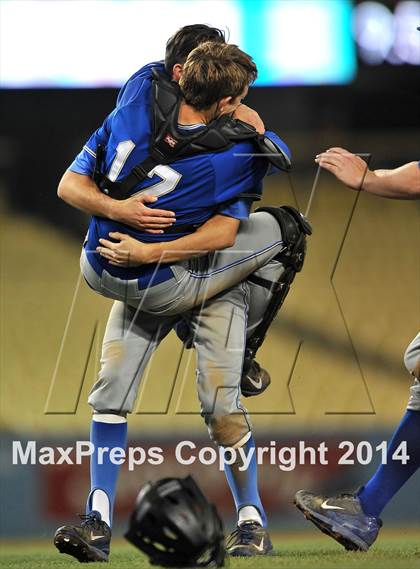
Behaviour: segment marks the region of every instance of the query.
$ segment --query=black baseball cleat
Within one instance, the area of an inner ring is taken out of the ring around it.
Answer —
[[[298,509],[302,511],[305,517],[314,524],[324,533],[336,540],[348,550],[359,551],[367,551],[376,539],[382,525],[382,519],[366,515],[363,511],[359,498],[356,494],[341,494],[335,497],[321,496],[302,490],[296,493],[294,503]]]
[[[74,557],[81,563],[96,562],[108,562],[111,536],[111,529],[106,523],[102,521],[100,513],[94,510],[90,514],[84,515],[79,515],[82,521],[80,525],[69,525],[63,526],[57,529],[54,536],[54,544],[61,553],[65,553]]]
[[[263,393],[270,384],[271,380],[269,373],[259,365],[257,361],[253,359],[247,370],[243,372],[241,380],[241,391],[243,396],[248,397],[254,396]]]
[[[235,557],[248,557],[268,555],[272,552],[273,547],[267,530],[259,524],[255,522],[246,522],[235,529],[226,540],[226,550],[228,555]]]

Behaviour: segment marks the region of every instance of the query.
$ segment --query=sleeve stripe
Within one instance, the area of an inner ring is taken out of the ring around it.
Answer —
[[[84,150],[89,153],[89,154],[95,158],[96,158],[96,153],[89,148],[89,147],[85,145],[84,147],[83,145],[83,150]]]

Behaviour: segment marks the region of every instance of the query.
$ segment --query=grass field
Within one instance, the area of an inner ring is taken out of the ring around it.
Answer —
[[[348,552],[329,538],[314,534],[292,535],[284,534],[276,536],[274,556],[255,559],[230,559],[227,564],[230,569],[255,568],[259,569],[296,568],[327,569],[331,568],[344,569],[362,569],[366,568],[391,569],[420,569],[420,535],[410,530],[409,532],[383,533],[375,546],[367,554]],[[70,557],[59,554],[52,545],[45,542],[27,544],[20,542],[0,543],[0,567],[7,569],[62,569],[78,566],[78,562]],[[142,569],[150,566],[146,558],[124,542],[118,541],[114,545],[109,566],[120,569]]]

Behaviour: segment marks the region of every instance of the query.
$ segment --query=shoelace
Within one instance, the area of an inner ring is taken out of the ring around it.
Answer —
[[[242,544],[247,545],[253,542],[255,535],[253,531],[254,530],[260,527],[259,524],[253,523],[247,523],[237,527],[232,533],[228,545],[233,545],[238,539]]]
[[[337,495],[338,500],[339,499],[348,500],[352,500],[352,502],[355,498],[355,495],[350,493],[341,493]]]
[[[383,521],[378,517],[366,515],[363,511],[361,507],[361,511],[368,521],[368,525],[375,524],[380,526],[378,527],[382,527]],[[353,494],[347,493],[341,493],[336,497],[339,499],[348,500],[352,502],[356,499],[357,499],[357,493]]]
[[[99,529],[100,527],[100,520],[95,516],[91,514],[78,514],[80,518],[82,521],[82,526],[90,526],[95,529]]]

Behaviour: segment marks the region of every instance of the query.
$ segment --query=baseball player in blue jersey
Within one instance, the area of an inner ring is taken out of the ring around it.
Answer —
[[[182,315],[186,316],[198,354],[198,390],[203,414],[212,438],[218,445],[250,449],[254,446],[248,414],[239,402],[238,391],[243,362],[250,290],[244,278],[264,268],[277,282],[284,271],[285,260],[278,257],[284,252],[286,239],[274,214],[260,211],[241,223],[241,216],[223,215],[229,220],[227,236],[213,231],[219,222],[216,218],[229,207],[241,208],[241,200],[248,200],[244,218],[249,212],[249,200],[260,193],[269,162],[263,157],[256,157],[252,143],[240,140],[217,152],[209,151],[155,166],[133,191],[159,195],[159,204],[177,213],[170,234],[147,233],[99,216],[92,218],[81,260],[83,274],[93,289],[115,300],[104,337],[101,372],[88,400],[94,409],[91,438],[95,446],[125,447],[127,427],[126,414],[132,410],[142,373],[153,351]],[[177,119],[179,133],[192,132],[195,139],[210,131],[217,118],[235,110],[256,73],[253,61],[234,46],[207,43],[195,49],[185,64],[180,82],[183,98]],[[69,169],[88,182],[97,143],[106,142],[105,169],[108,189],[127,179],[139,161],[146,160],[152,131],[150,100],[151,80],[149,75],[141,84],[144,96],[141,101],[117,107]],[[91,471],[92,485],[87,508],[87,518],[81,526],[65,526],[56,531],[55,544],[59,549],[84,561],[100,561],[108,558],[112,512],[118,466],[108,461],[102,465],[93,457]],[[230,538],[229,550],[232,555],[253,555],[268,553],[272,546],[267,532],[264,510],[258,495],[256,461],[252,460],[246,472],[240,472],[240,463],[227,467],[226,475],[238,509],[238,527]],[[289,151],[273,132],[269,139],[286,159]],[[165,135],[166,143],[171,145],[176,138]],[[226,351],[226,338],[232,350]],[[226,312],[227,303],[234,311]],[[260,308],[264,314],[267,304]]]
[[[126,199],[115,200],[100,192],[88,173],[93,172],[96,156],[96,145],[108,142],[107,129],[109,116],[102,126],[88,141],[74,166],[73,171],[89,175],[84,177],[72,175],[72,168],[64,176],[59,188],[59,195],[70,204],[91,214],[105,217],[151,234],[160,234],[170,229],[175,220],[174,212],[145,206],[149,203],[154,203],[158,198],[148,192],[139,192]],[[204,41],[225,42],[222,30],[199,24],[182,27],[167,43],[165,61],[148,64],[133,74],[121,90],[118,96],[115,113],[119,108],[141,104],[145,97],[144,83],[152,79],[152,68],[165,69],[175,82],[180,80],[182,65],[191,50]],[[234,242],[236,231],[234,219],[243,220],[248,217],[252,200],[248,197],[244,196],[225,204],[219,212],[214,212],[210,221],[202,225],[200,229],[207,249],[219,250]],[[270,383],[270,375],[252,358],[246,358],[241,381],[241,391],[246,397],[262,393]],[[255,127],[261,135],[265,130],[264,125],[257,113],[245,105],[241,104],[235,109],[234,116]],[[191,331],[185,325],[185,321],[178,321],[175,326],[178,335],[184,341],[186,346],[190,346]],[[264,297],[267,304],[271,296],[271,292],[252,282],[248,283],[255,296]],[[257,309],[252,311],[254,318],[250,318],[248,329],[248,337],[262,318],[263,312]],[[190,242],[187,249],[191,249]],[[251,308],[255,308],[254,302]]]
[[[380,514],[397,492],[420,467],[420,331],[406,350],[404,359],[407,370],[414,376],[414,383],[411,389],[407,410],[388,445],[386,463],[382,464],[367,483],[354,494],[342,494],[338,496],[321,496],[302,490],[296,494],[295,503],[305,516],[324,532],[334,538],[347,549],[367,551],[376,539],[382,525]],[[393,199],[420,199],[420,162],[413,161],[393,170],[369,170],[365,162],[359,157],[342,148],[335,147],[317,156],[316,161],[321,167],[331,172],[342,182],[350,188]],[[394,454],[403,442],[407,445],[406,451],[409,458],[407,464],[394,459]]]

